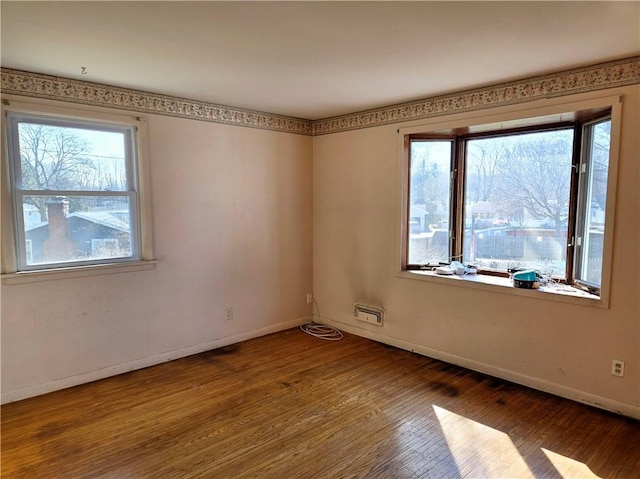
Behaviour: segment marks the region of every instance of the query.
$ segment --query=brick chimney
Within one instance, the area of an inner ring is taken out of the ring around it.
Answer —
[[[53,197],[48,199],[46,203],[48,222],[48,238],[43,243],[44,260],[48,262],[54,262],[67,261],[75,259],[76,244],[69,236],[69,225],[67,224],[66,217],[69,211],[69,202],[63,197]]]

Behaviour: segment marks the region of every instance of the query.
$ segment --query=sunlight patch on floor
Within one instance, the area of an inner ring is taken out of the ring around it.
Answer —
[[[456,463],[462,477],[513,477],[524,478],[533,477],[533,474],[507,434],[434,405],[433,408],[437,417],[451,453]]]
[[[588,466],[583,463],[546,449],[541,448],[543,452],[559,473],[563,478],[600,479],[600,476],[598,476],[591,471]]]

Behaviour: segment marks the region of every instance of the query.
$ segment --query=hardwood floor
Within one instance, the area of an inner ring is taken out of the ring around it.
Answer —
[[[2,406],[2,478],[14,478],[276,478],[280,479],[351,478],[544,478],[640,477],[640,423],[586,406],[351,335],[338,342],[321,341],[294,329],[85,385]]]

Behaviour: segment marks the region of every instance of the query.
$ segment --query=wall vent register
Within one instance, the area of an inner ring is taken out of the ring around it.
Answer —
[[[382,326],[384,317],[384,312],[382,309],[371,306],[364,305],[360,304],[354,304],[354,314],[356,318],[361,321]]]

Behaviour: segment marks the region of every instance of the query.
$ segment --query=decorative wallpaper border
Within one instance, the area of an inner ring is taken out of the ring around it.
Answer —
[[[541,99],[623,86],[640,83],[640,56],[616,61],[475,89],[314,121],[231,107],[94,83],[10,69],[1,69],[1,93],[34,97],[156,114],[269,130],[314,136],[409,121],[494,107],[512,105]]]
[[[562,96],[640,83],[640,56],[625,59],[496,85],[405,103],[319,120],[313,122],[313,136],[428,118],[495,107],[517,104],[546,98]]]
[[[1,93],[19,95],[133,111],[141,113],[150,113],[254,128],[308,135],[312,134],[311,121],[302,119],[208,103],[100,84],[29,72],[2,68],[1,73]]]

